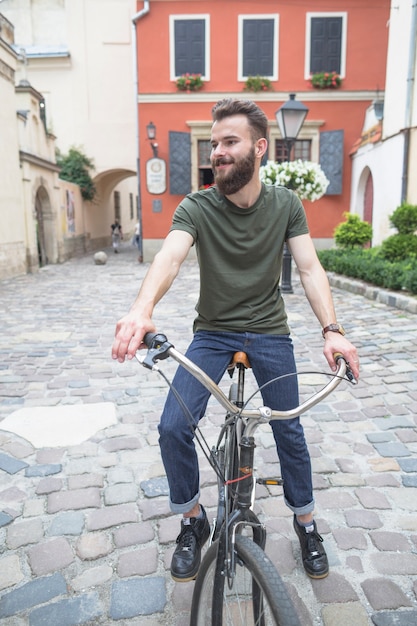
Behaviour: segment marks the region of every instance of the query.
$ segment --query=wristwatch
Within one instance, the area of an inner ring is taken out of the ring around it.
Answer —
[[[338,323],[333,323],[323,328],[322,333],[323,338],[325,338],[325,333],[329,332],[336,332],[344,336],[346,333],[342,325]]]

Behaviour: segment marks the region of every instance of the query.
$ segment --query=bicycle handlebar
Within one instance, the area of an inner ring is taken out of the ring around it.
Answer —
[[[347,362],[341,354],[336,354],[335,357],[338,367],[331,379],[324,387],[298,406],[292,409],[284,411],[272,410],[268,407],[261,407],[257,409],[239,409],[231,402],[220,388],[203,370],[174,348],[163,333],[147,333],[144,337],[143,341],[148,348],[146,356],[141,358],[136,352],[136,359],[145,367],[152,370],[158,370],[157,361],[171,357],[199,381],[216,399],[223,407],[227,411],[233,415],[239,414],[241,417],[264,421],[269,421],[277,419],[289,419],[299,416],[317,404],[331,393],[340,383],[344,379],[348,378],[352,384],[357,384]]]

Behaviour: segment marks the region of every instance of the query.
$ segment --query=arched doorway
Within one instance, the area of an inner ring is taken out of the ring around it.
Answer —
[[[373,201],[374,195],[373,182],[373,178],[371,173],[369,170],[365,184],[364,199],[363,214],[364,218],[363,219],[372,225],[373,215]]]
[[[51,206],[49,196],[45,188],[42,186],[37,189],[35,200],[36,228],[38,258],[40,267],[45,266],[51,260],[53,260],[53,247],[54,243],[51,239],[52,233],[50,231],[51,217]]]

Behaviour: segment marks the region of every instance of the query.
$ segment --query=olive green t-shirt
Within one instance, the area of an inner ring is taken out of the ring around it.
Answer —
[[[263,184],[260,196],[254,205],[246,209],[240,208],[218,193],[217,188],[213,187],[186,196],[175,211],[171,230],[183,230],[191,234],[194,240],[200,268],[200,295],[196,308],[198,314],[194,324],[194,330],[241,332],[245,331],[272,334],[285,334],[289,332],[284,304],[279,287],[281,272],[283,249],[285,240],[309,232],[304,210],[300,201],[293,192],[283,187],[267,186]]]

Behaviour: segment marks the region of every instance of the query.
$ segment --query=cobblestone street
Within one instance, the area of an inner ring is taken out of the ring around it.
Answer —
[[[94,265],[92,255],[42,269],[39,273],[0,281],[0,623],[9,626],[70,626],[74,624],[138,626],[188,626],[193,583],[175,584],[170,577],[169,567],[180,520],[169,512],[165,477],[159,453],[157,426],[167,384],[155,373],[141,368],[137,362],[120,364],[111,360],[110,349],[117,319],[129,309],[148,266],[137,263],[137,250],[126,243],[116,256],[109,249],[107,265]],[[335,286],[333,290],[338,318],[359,350],[363,377],[356,387],[343,382],[335,393],[302,418],[313,463],[317,523],[328,553],[331,571],[327,579],[312,581],[304,573],[290,511],[285,507],[280,487],[259,488],[256,508],[268,531],[267,551],[289,588],[304,626],[415,626],[417,622],[417,330],[416,314]],[[327,372],[320,330],[293,271],[294,294],[285,295],[299,371],[301,392],[308,395],[316,388],[317,378],[311,372]],[[189,343],[198,289],[198,269],[195,260],[186,261],[174,286],[156,310],[155,321],[179,351]],[[256,464],[259,475],[276,475],[275,447],[269,427],[262,427],[257,436]],[[202,501],[211,520],[215,513],[216,485],[214,473],[202,457]],[[201,430],[210,443],[215,440],[223,413],[212,400]],[[4,427],[21,411],[33,432],[32,441]],[[67,430],[56,434],[36,426],[50,417],[63,420]],[[175,364],[165,360],[161,368],[171,379]],[[94,428],[96,416],[104,427]]]

